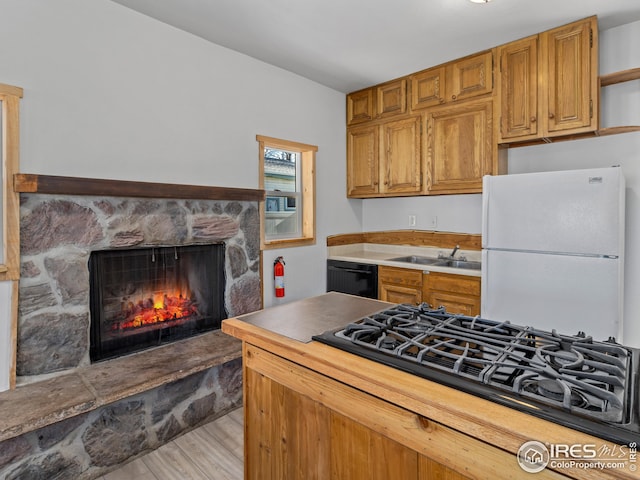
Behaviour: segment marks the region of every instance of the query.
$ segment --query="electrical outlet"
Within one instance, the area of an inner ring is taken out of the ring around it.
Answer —
[[[410,214],[408,219],[409,221],[409,227],[415,227],[417,223],[417,219],[416,215]]]
[[[438,216],[434,215],[430,218],[429,225],[429,227],[432,228],[436,228],[437,226],[437,217]]]

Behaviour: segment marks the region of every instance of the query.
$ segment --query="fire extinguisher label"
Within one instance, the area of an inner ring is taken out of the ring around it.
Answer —
[[[278,289],[284,289],[284,277],[282,276],[276,276],[274,280],[275,288]]]

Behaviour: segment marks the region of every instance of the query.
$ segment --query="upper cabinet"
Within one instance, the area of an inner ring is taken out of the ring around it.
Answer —
[[[406,101],[407,83],[406,79],[398,79],[379,86],[375,87],[376,97],[376,113],[379,118],[400,115],[406,113]]]
[[[447,103],[464,100],[468,98],[491,93],[493,88],[493,53],[489,51],[461,59],[442,66],[432,68],[410,75],[409,79],[411,87],[411,109],[414,111]]]
[[[352,93],[347,96],[347,124],[351,125],[374,120],[374,90],[371,88]]]
[[[398,79],[373,87],[362,90],[352,93],[347,96],[347,125],[354,125],[370,121],[381,118],[405,114],[407,111],[407,79]]]
[[[467,193],[481,193],[483,176],[506,173],[507,147],[627,131],[638,127],[599,130],[600,80],[598,76],[598,39],[597,20],[594,16],[481,52],[352,93],[347,95],[347,195],[354,198]],[[634,76],[635,70],[609,76],[601,83],[621,81]]]
[[[422,119],[419,115],[368,125],[362,125],[350,128],[347,132],[347,196],[361,198],[383,196],[398,196],[417,195],[422,192],[422,150],[421,139]]]
[[[482,191],[482,177],[486,174],[499,173],[497,166],[497,149],[494,145],[493,126],[493,98],[487,98],[458,104],[430,111],[427,116],[426,150],[427,154],[427,190],[434,194],[475,193]]]
[[[500,173],[491,169],[496,164],[493,145],[493,51],[487,51],[409,76],[349,94],[347,98],[347,196],[355,198],[481,192],[481,176],[486,173]],[[435,144],[426,131],[441,131],[452,126],[454,130],[447,130],[446,141]],[[467,99],[485,99],[481,107],[474,105],[469,108]],[[458,156],[464,153],[470,153],[465,159]]]
[[[599,124],[599,103],[597,33],[597,21],[595,16],[587,19],[567,25],[498,47],[497,54],[499,64],[497,104],[500,115],[499,143],[506,143],[528,141],[597,131]]]

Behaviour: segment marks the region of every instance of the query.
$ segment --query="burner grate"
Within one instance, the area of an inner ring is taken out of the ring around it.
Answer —
[[[625,394],[631,371],[631,353],[616,343],[594,342],[591,337],[563,335],[481,318],[447,313],[444,308],[432,310],[425,304],[417,306],[401,304],[350,324],[334,335],[368,351],[381,353],[392,359],[391,363],[402,362],[448,373],[457,377],[468,379],[560,409],[610,422],[622,423],[628,420],[629,410]]]

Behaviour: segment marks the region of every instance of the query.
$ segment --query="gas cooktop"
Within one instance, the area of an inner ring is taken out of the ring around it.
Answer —
[[[447,313],[444,308],[432,309],[426,304],[417,306],[401,304],[361,319],[342,328],[326,332],[312,339],[481,397],[614,442],[625,444],[637,440],[639,433],[638,367],[639,351],[615,343],[614,339],[597,341],[581,332],[574,336],[475,317]]]

